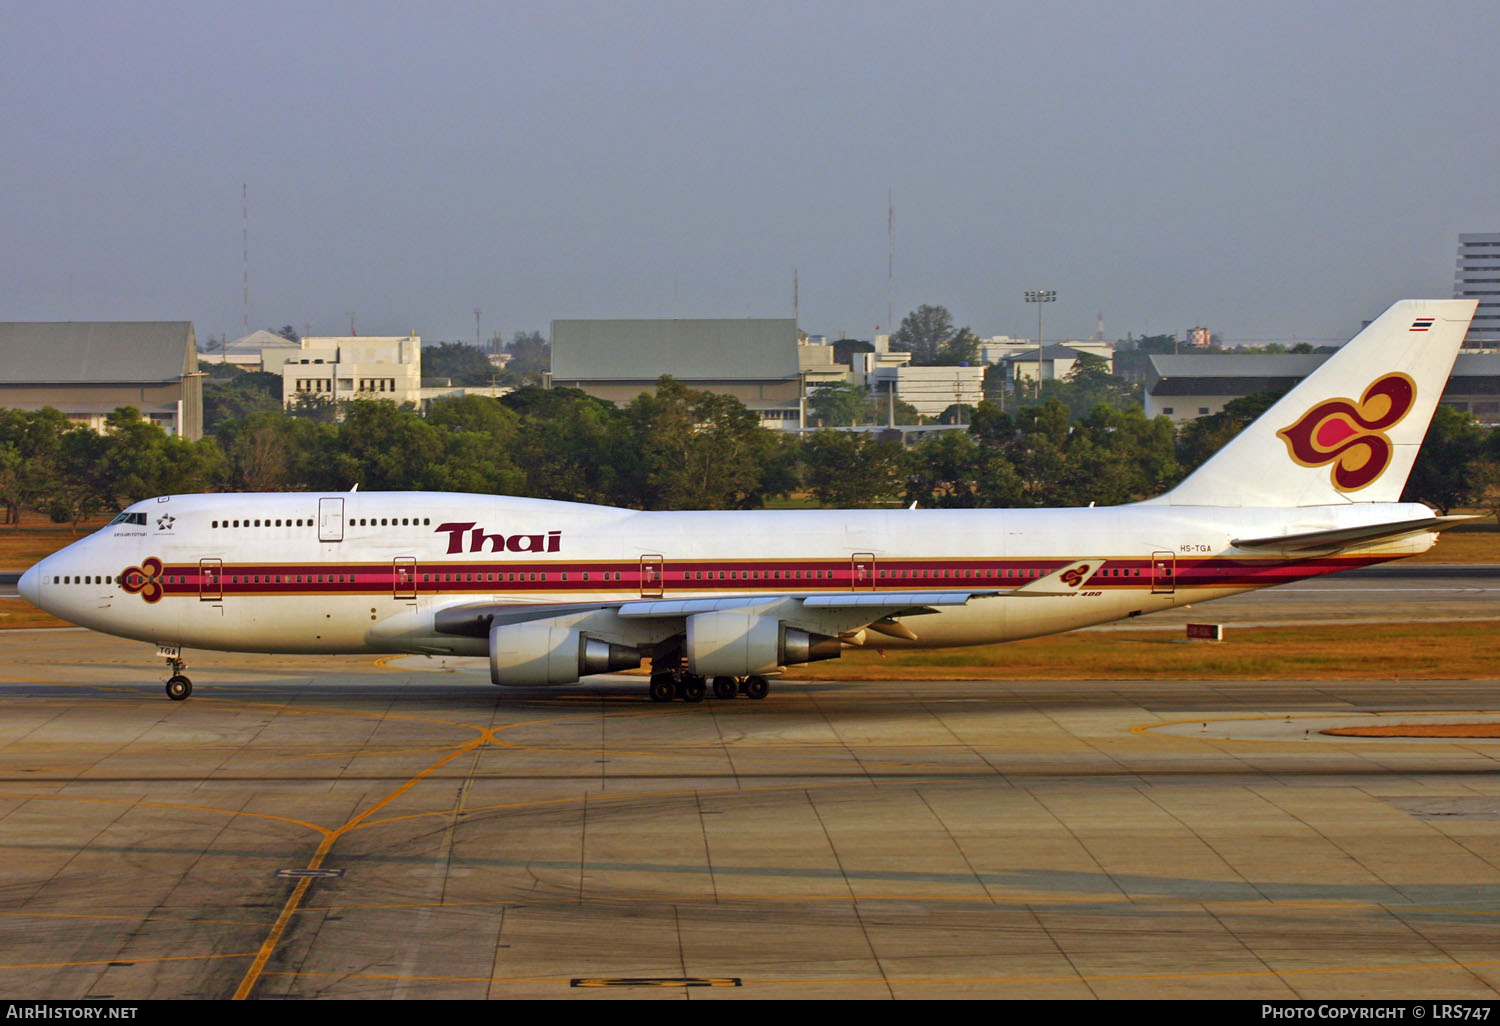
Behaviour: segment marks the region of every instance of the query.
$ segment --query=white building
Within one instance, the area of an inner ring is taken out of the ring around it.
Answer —
[[[888,396],[893,389],[897,400],[910,405],[923,417],[937,417],[954,404],[977,405],[983,398],[984,367],[978,366],[914,366],[902,365],[873,366],[860,376],[862,383],[877,395]],[[878,354],[856,354],[856,369],[860,366],[859,357],[871,357]]]
[[[1005,357],[1001,362],[1005,370],[1004,376],[1009,380],[1020,381],[1027,380],[1035,382],[1039,375],[1044,380],[1065,380],[1085,354],[1069,345],[1049,344],[1039,353],[1035,346]],[[1108,368],[1112,373],[1112,358]]]
[[[414,335],[403,337],[348,336],[338,337],[304,337],[297,349],[263,349],[264,371],[282,375],[283,404],[291,405],[299,394],[341,402],[358,399],[373,399],[416,404],[421,401],[421,339]]]
[[[1032,360],[1033,368],[1030,376],[1034,381],[1036,357],[1038,346],[1035,340],[1020,339],[1001,335],[981,342],[980,350],[981,360],[988,364],[997,364],[1011,360],[1022,360],[1029,354]],[[1078,341],[1069,340],[1058,343],[1050,343],[1045,347],[1062,346],[1077,353],[1097,356],[1107,361],[1111,374],[1113,369],[1114,342],[1105,340],[1094,339]],[[1044,366],[1044,378],[1052,378]],[[1064,370],[1058,377],[1066,376]]]
[[[1458,298],[1474,298],[1480,301],[1465,340],[1464,349],[1500,349],[1500,233],[1460,233],[1453,297]]]
[[[264,370],[263,352],[268,349],[298,349],[298,343],[266,330],[257,330],[249,335],[221,344],[210,344],[209,348],[198,353],[199,365],[220,364],[230,364],[248,372],[256,372]]]

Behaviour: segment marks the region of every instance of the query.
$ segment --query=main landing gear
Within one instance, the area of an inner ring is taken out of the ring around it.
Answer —
[[[186,663],[179,657],[169,657],[165,660],[172,674],[165,684],[165,693],[172,701],[181,701],[187,699],[193,690],[191,680],[181,672],[186,669]]]
[[[708,683],[704,677],[678,670],[652,674],[648,693],[653,702],[669,702],[676,696],[689,703],[702,702],[708,690]],[[712,692],[715,698],[730,699],[738,693],[757,700],[766,698],[770,687],[768,679],[762,676],[737,677],[727,676],[717,676],[712,679]]]

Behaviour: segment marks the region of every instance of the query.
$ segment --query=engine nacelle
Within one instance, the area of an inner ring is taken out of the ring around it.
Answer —
[[[739,610],[731,609],[692,615],[686,619],[686,661],[689,672],[705,677],[759,675],[774,672],[779,666],[839,657],[843,647],[837,638],[815,634],[784,625],[777,619]]]
[[[574,628],[544,624],[520,624],[492,627],[489,638],[489,654],[492,683],[504,686],[526,686],[568,684],[577,682],[582,676],[638,667],[642,660],[636,649],[592,638]]]

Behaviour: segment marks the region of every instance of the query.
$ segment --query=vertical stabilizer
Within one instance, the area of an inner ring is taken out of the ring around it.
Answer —
[[[1173,490],[1149,502],[1163,504],[1205,506],[1299,506],[1398,501],[1477,304],[1475,300],[1405,300],[1394,304]]]

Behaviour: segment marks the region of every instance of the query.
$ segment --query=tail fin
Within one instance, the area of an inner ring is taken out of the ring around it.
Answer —
[[[1477,305],[1476,300],[1404,300],[1393,305],[1173,490],[1151,501],[1159,504],[1221,506],[1299,506],[1398,501]]]

